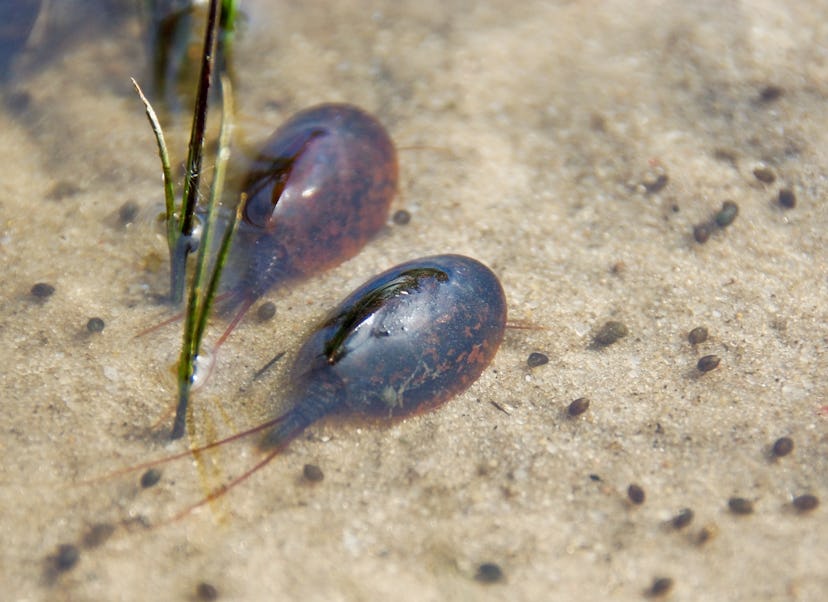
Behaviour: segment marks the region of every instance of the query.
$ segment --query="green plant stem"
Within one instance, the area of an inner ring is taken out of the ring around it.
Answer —
[[[219,68],[222,74],[232,77],[231,68],[232,64],[233,46],[238,15],[238,4],[237,0],[222,0],[222,11],[220,23],[220,35],[218,43],[219,53]]]
[[[191,240],[197,196],[201,173],[207,115],[208,99],[212,70],[215,59],[216,41],[221,15],[221,1],[211,0],[209,8],[202,55],[201,69],[195,103],[183,193],[182,210],[179,223],[179,234],[171,264],[171,297],[174,303],[180,303],[184,292],[187,257],[194,247]]]
[[[211,262],[212,239],[216,228],[220,202],[223,191],[227,165],[230,155],[234,108],[232,90],[229,78],[225,76],[222,80],[222,120],[217,158],[208,209],[208,215],[199,249],[195,274],[191,285],[186,314],[184,332],[178,370],[178,404],[171,439],[177,439],[184,435],[195,366],[219,281],[239,219],[242,205],[239,204],[233,217],[227,226],[214,261]]]
[[[174,187],[168,151],[161,126],[156,113],[135,79],[131,78],[132,83],[144,105],[147,116],[156,139],[159,156],[162,164],[164,193],[165,197],[165,208],[167,228],[167,238],[170,254],[172,258],[177,238],[177,232],[175,220],[175,210]]]

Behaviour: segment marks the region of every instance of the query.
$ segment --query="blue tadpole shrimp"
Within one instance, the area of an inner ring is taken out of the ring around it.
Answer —
[[[385,418],[399,417],[433,408],[468,388],[491,361],[502,339],[506,322],[506,305],[503,290],[494,274],[477,260],[457,255],[441,255],[409,261],[374,277],[347,297],[310,336],[298,353],[291,372],[293,407],[266,436],[260,445],[264,448],[281,447],[319,418],[338,410]]]
[[[268,463],[286,447],[289,442],[314,422],[332,413],[354,413],[387,420],[433,409],[468,388],[491,362],[503,338],[507,312],[503,288],[490,269],[476,260],[461,255],[439,255],[405,262],[374,277],[353,292],[333,310],[311,334],[298,352],[290,372],[290,410],[275,419],[247,431],[193,450],[131,468],[137,470],[187,456],[257,432],[268,431],[257,445],[267,454],[256,465],[173,518],[178,518],[220,496]]]

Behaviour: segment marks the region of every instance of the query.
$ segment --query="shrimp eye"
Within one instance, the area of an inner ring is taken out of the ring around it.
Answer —
[[[243,212],[243,219],[252,226],[268,229],[273,227],[273,214],[289,180],[296,163],[307,150],[312,142],[319,137],[326,135],[327,131],[322,128],[314,128],[307,130],[303,130],[284,143],[276,136],[265,148],[248,176],[245,190],[247,198]],[[280,142],[279,149],[270,149],[276,142]]]
[[[290,174],[289,168],[265,174],[257,181],[248,187],[247,196],[242,214],[244,221],[255,227],[267,229],[272,225],[273,213],[282,194]]]

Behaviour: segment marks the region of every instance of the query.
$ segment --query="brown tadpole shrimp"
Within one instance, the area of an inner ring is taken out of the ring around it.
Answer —
[[[170,519],[175,520],[222,495],[274,459],[298,435],[311,424],[332,413],[351,413],[388,420],[431,410],[467,389],[480,375],[494,357],[503,338],[508,313],[501,283],[490,269],[475,259],[458,255],[439,255],[405,262],[374,277],[353,292],[333,310],[311,334],[299,350],[289,373],[291,409],[267,423],[207,446],[127,469],[131,471],[151,467],[202,451],[257,432],[267,431],[257,445],[265,455],[251,468]]]
[[[245,203],[223,278],[223,288],[229,293],[224,308],[225,312],[235,309],[235,315],[215,346],[220,346],[254,302],[273,287],[316,274],[333,267],[356,255],[387,222],[391,202],[397,191],[398,173],[396,150],[385,128],[373,117],[358,107],[347,104],[322,104],[299,112],[279,127],[265,143],[245,176],[242,187]]]

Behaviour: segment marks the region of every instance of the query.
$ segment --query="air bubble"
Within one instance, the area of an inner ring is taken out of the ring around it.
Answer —
[[[199,390],[198,389],[205,384],[213,370],[214,362],[214,355],[208,352],[201,352],[194,358],[193,367],[193,374],[191,378],[191,391]]]

